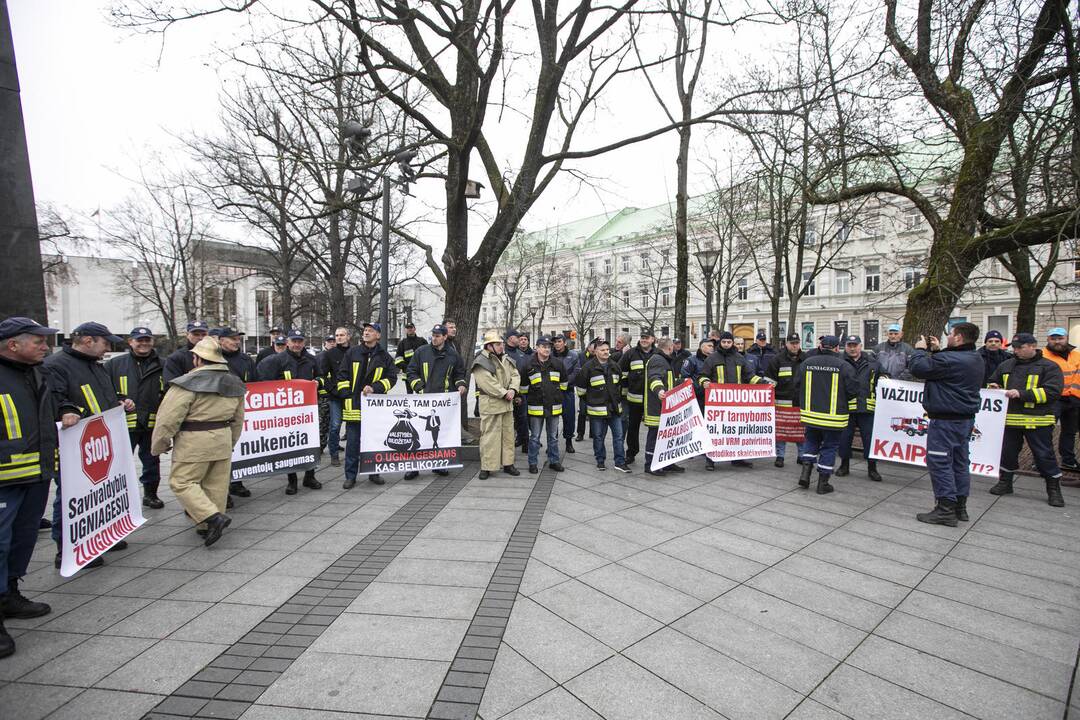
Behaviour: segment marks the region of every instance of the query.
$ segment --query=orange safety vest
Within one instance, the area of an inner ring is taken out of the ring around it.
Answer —
[[[1064,378],[1063,396],[1071,396],[1080,400],[1080,349],[1074,349],[1069,352],[1068,357],[1064,358],[1048,349],[1044,350],[1043,357],[1056,363],[1062,370]]]

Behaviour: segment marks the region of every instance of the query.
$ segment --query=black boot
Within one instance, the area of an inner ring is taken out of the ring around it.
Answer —
[[[955,507],[956,516],[958,521],[965,522],[969,521],[969,516],[966,509],[967,496],[957,496]]]
[[[295,476],[290,476],[287,481],[287,487],[285,491],[285,495],[293,495],[297,494],[298,490],[297,485],[298,481]]]
[[[0,613],[0,658],[8,657],[14,653],[16,649],[14,640],[6,630],[3,624],[3,615]]]
[[[1048,504],[1052,507],[1064,507],[1065,505],[1060,486],[1060,477],[1045,480],[1048,499]]]
[[[143,506],[153,509],[160,509],[164,507],[164,502],[157,496],[157,491],[159,487],[159,482],[144,483],[143,490],[144,490],[142,502]]]
[[[872,460],[867,460],[868,472],[868,476],[871,481],[882,482],[882,476],[878,473],[876,465],[876,461]]]
[[[250,490],[245,487],[241,481],[239,481],[230,483],[229,490],[229,495],[245,498],[252,496]]]
[[[840,465],[835,471],[835,475],[842,477],[849,475],[849,460],[845,459],[842,460]]]
[[[411,480],[416,478],[420,475],[418,471],[410,471],[404,474],[403,480]]]
[[[715,462],[712,459],[706,458],[705,463],[705,470],[710,471],[714,471],[716,466]]]
[[[813,470],[813,464],[803,464],[801,470],[798,485],[803,488],[809,488],[811,475]]]
[[[302,484],[304,487],[317,490],[322,488],[322,484],[315,477],[314,472],[309,472],[305,474]]]
[[[918,521],[930,524],[937,524],[952,527],[956,527],[958,523],[956,511],[956,502],[944,498],[938,498],[935,506],[933,510],[927,513],[920,513],[915,516]]]
[[[567,453],[573,454],[576,452],[573,445],[573,439],[567,438],[565,442],[565,448]]]
[[[1002,471],[999,480],[989,491],[991,494],[998,495],[1002,495],[1013,494],[1013,473],[1011,472]]]
[[[51,607],[45,603],[31,601],[21,594],[18,588],[18,579],[9,579],[7,592],[0,597],[0,614],[7,618],[28,619],[44,616],[51,612]]]
[[[829,482],[830,476],[827,474],[819,472],[816,493],[819,494],[827,494],[834,491],[834,487]]]
[[[204,542],[204,545],[208,547],[215,543],[221,536],[223,532],[231,523],[231,518],[226,515],[220,513],[216,513],[205,520],[207,529]]]
[[[520,472],[513,464],[509,465],[503,466],[503,471],[512,476],[519,476]]]
[[[368,477],[369,482],[378,485],[384,485],[385,481],[380,474],[376,473],[372,474]]]
[[[786,460],[782,457],[777,457],[774,461],[774,467],[783,468]]]

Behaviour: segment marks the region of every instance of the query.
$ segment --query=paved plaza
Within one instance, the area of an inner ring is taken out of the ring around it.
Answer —
[[[251,720],[340,720],[366,718],[482,718],[486,720],[678,720],[682,718],[999,718],[1003,720],[1080,718],[1080,690],[1074,689],[1080,629],[1080,491],[1065,488],[1066,508],[1049,508],[1039,479],[1019,478],[1017,495],[997,499],[986,492],[992,482],[977,478],[969,504],[971,521],[956,529],[919,524],[913,517],[932,503],[926,473],[883,463],[884,483],[868,482],[861,461],[828,497],[795,488],[797,470],[759,461],[754,469],[705,471],[699,458],[685,474],[661,478],[596,471],[584,445],[564,459],[567,472],[478,479],[475,463],[452,475],[340,490],[340,468],[322,468],[323,490],[284,496],[284,477],[250,484],[254,497],[237,502],[231,527],[219,543],[206,550],[171,494],[106,566],[64,580],[52,566],[54,548],[44,533],[23,591],[53,605],[51,616],[8,623],[19,652],[0,662],[0,715],[15,720],[168,717],[209,717]]]

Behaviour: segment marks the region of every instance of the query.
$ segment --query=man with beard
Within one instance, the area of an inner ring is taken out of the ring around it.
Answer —
[[[773,381],[756,373],[751,363],[737,350],[735,336],[727,330],[720,333],[717,349],[706,360],[697,379],[697,384],[705,390],[710,383],[729,384],[756,384]],[[752,462],[740,459],[731,461],[731,466],[752,468]],[[706,456],[706,470],[715,470],[715,462]]]
[[[1075,444],[1080,424],[1080,350],[1068,343],[1068,332],[1062,326],[1049,330],[1044,358],[1055,363],[1062,370],[1064,386],[1060,401],[1060,431],[1058,445],[1061,462],[1061,468],[1075,473],[1080,471],[1075,452]],[[1075,487],[1080,486],[1080,478],[1063,482],[1066,486]]]
[[[257,365],[258,377],[260,381],[284,380],[308,380],[319,382],[314,359],[306,350],[306,336],[301,330],[294,328],[288,333],[286,351],[270,355]],[[304,476],[303,486],[314,490],[321,489],[322,485],[316,478],[314,469],[307,469]],[[287,475],[286,495],[295,495],[298,491],[298,475],[293,471]]]
[[[893,378],[904,380],[912,380],[912,374],[908,367],[915,349],[902,340],[902,328],[897,322],[888,326],[886,340],[877,345],[874,350],[882,372]]]
[[[192,350],[196,344],[208,334],[209,328],[207,322],[200,320],[194,320],[187,323],[187,332],[185,345],[177,349],[166,358],[163,368],[163,379],[166,384],[192,370],[193,366]]]
[[[118,398],[122,400],[130,398],[134,404],[134,409],[126,414],[127,427],[132,450],[137,451],[142,470],[139,480],[143,489],[142,506],[158,510],[165,505],[157,494],[160,483],[160,461],[150,450],[152,433],[155,426],[157,413],[165,388],[162,362],[154,348],[154,336],[148,327],[137,327],[132,330],[128,340],[129,349],[127,353],[114,357],[105,363],[105,368],[109,374]]]
[[[377,322],[363,324],[362,342],[347,351],[336,373],[336,391],[343,400],[343,418],[346,424],[346,446],[343,488],[347,490],[355,486],[360,461],[361,445],[362,396],[373,394],[388,394],[397,380],[397,369],[389,353],[380,346],[381,327]],[[371,483],[382,486],[385,482],[378,473],[371,473],[368,478]]]
[[[637,345],[624,352],[619,363],[624,385],[624,396],[629,407],[626,431],[626,463],[632,465],[639,451],[640,431],[645,409],[645,372],[647,360],[654,352],[655,337],[651,328],[643,328]]]
[[[442,393],[456,390],[463,399],[467,392],[464,363],[458,353],[447,340],[447,332],[445,326],[437,325],[432,328],[430,344],[425,343],[414,352],[407,367],[407,384],[410,391],[417,394]],[[438,415],[434,413],[427,419],[426,427],[432,434],[434,447],[438,447]],[[404,480],[414,479],[420,474],[416,471],[405,473]],[[441,476],[447,476],[449,471],[442,469],[434,469],[434,474]]]

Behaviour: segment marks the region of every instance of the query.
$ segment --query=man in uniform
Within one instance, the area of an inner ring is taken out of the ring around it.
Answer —
[[[1060,487],[1061,473],[1053,449],[1053,432],[1057,407],[1064,383],[1063,375],[1059,366],[1045,357],[1037,347],[1037,339],[1030,333],[1018,333],[1012,339],[1013,357],[1000,365],[988,379],[988,387],[1005,389],[1008,403],[1000,463],[1000,477],[998,482],[989,492],[995,495],[1013,494],[1013,475],[1019,466],[1018,459],[1025,439],[1030,448],[1037,467],[1045,482],[1049,506],[1063,508],[1064,502]]]
[[[208,335],[209,328],[206,322],[201,320],[195,320],[187,323],[187,333],[185,345],[177,349],[166,358],[163,369],[163,379],[166,384],[186,373],[193,369],[192,350],[199,341]]]
[[[888,326],[886,340],[878,344],[874,349],[881,371],[889,377],[904,380],[909,380],[913,377],[909,369],[909,364],[915,349],[902,340],[902,328],[897,322]]]
[[[566,374],[561,359],[553,357],[551,340],[544,335],[538,339],[535,354],[519,366],[520,382],[519,389],[526,406],[530,431],[528,450],[529,472],[535,474],[539,472],[538,459],[541,433],[546,423],[546,450],[550,469],[557,472],[563,471],[558,450],[558,430],[559,418],[563,413],[565,392],[567,388]]]
[[[0,658],[13,654],[16,649],[15,642],[3,625],[3,619],[30,619],[48,614],[52,609],[45,603],[30,601],[21,594],[17,585],[27,571],[37,538],[39,521],[47,504],[50,481],[54,475],[57,435],[54,422],[56,413],[39,366],[50,350],[45,337],[56,334],[59,330],[45,327],[26,317],[12,317],[0,322],[0,434],[0,571],[4,572],[5,587],[0,595]]]
[[[675,463],[662,469],[654,469],[652,465],[658,433],[663,397],[675,386],[675,374],[671,364],[672,340],[666,336],[656,340],[655,349],[645,360],[645,390],[643,420],[647,428],[645,455],[645,473],[656,476],[663,476],[669,473],[679,473],[686,470]]]
[[[129,398],[121,401],[116,394],[111,380],[101,361],[111,345],[124,343],[123,339],[111,333],[106,326],[95,322],[87,322],[76,327],[72,333],[71,344],[46,358],[42,366],[57,415],[62,427],[67,429],[83,419],[121,404],[127,412],[133,412],[136,404]],[[58,569],[61,564],[61,499],[60,485],[62,478],[58,473],[52,520],[52,537],[58,548],[53,565]],[[124,550],[128,542],[122,540],[112,546],[111,551]],[[83,567],[96,567],[102,564],[100,556]]]
[[[631,472],[625,461],[622,416],[621,378],[618,365],[610,360],[611,349],[606,339],[600,338],[595,341],[592,358],[578,371],[577,386],[583,390],[582,413],[589,417],[594,453],[598,470],[605,471],[606,453],[605,442],[607,431],[611,429],[613,457],[616,470],[625,473]]]
[[[288,333],[286,350],[267,357],[257,365],[257,373],[259,381],[286,380],[308,380],[320,382],[315,366],[314,358],[306,351],[306,335],[299,329],[294,328]],[[322,489],[322,484],[315,478],[315,469],[307,469],[304,476],[303,486],[315,490]],[[298,475],[293,471],[287,475],[286,495],[295,495],[298,491]]]
[[[328,393],[329,409],[330,413],[326,447],[331,459],[331,465],[336,467],[341,465],[340,455],[341,451],[341,427],[343,420],[343,400],[335,393],[337,371],[351,346],[351,331],[342,325],[336,329],[333,337],[334,346],[328,349],[320,356],[317,369],[320,375],[326,378],[326,386]]]
[[[964,322],[954,325],[947,338],[947,347],[938,352],[938,339],[920,337],[908,368],[914,377],[925,381],[923,407],[929,419],[926,449],[927,461],[935,496],[935,507],[931,512],[917,514],[916,519],[921,522],[957,527],[957,506],[964,510],[970,487],[969,444],[975,416],[981,405],[980,389],[983,385],[984,364],[974,347],[980,330],[974,324]],[[934,354],[926,352],[928,345]]]
[[[690,358],[692,354],[689,350],[685,349],[681,338],[673,338],[672,364],[672,368],[677,378],[682,376],[682,367],[684,362]]]
[[[584,405],[585,390],[577,383],[575,378],[575,382],[572,388],[577,396],[576,441],[583,442],[585,438],[585,430],[587,415]],[[581,352],[578,371],[594,357],[596,344],[599,342],[599,338],[594,338]],[[590,424],[589,433],[590,440],[593,436]]]
[[[705,392],[703,386],[697,382],[707,360],[715,351],[715,342],[705,337],[700,341],[698,350],[683,363],[681,370],[681,381],[689,380],[693,383],[695,390],[695,396],[699,409],[704,413]]]
[[[626,464],[633,464],[640,447],[640,427],[644,416],[645,386],[645,368],[648,358],[653,354],[655,337],[652,330],[643,328],[637,345],[623,352],[620,361],[620,371],[624,385],[624,396],[629,407],[626,429]]]
[[[764,330],[759,330],[756,334],[754,344],[746,351],[745,356],[757,373],[764,375],[772,359],[776,354],[776,350],[768,343],[768,339]]]
[[[714,351],[705,361],[696,382],[705,390],[710,383],[729,384],[756,384],[773,381],[756,372],[751,362],[737,350],[736,339],[729,331],[720,332],[720,338]],[[731,461],[731,466],[753,468],[752,462],[748,460],[739,459]],[[706,456],[706,470],[715,470],[715,461]]]
[[[362,395],[389,393],[397,378],[397,368],[389,353],[380,346],[381,326],[377,323],[365,323],[363,327],[362,342],[346,352],[336,372],[336,392],[343,401],[343,418],[346,424],[346,445],[343,489],[350,489],[355,486],[360,461],[361,443]],[[369,475],[369,481],[377,485],[386,483],[377,472]]]
[[[563,389],[563,407],[562,412],[563,436],[567,453],[575,453],[573,442],[576,432],[576,419],[575,410],[576,392],[573,388],[581,362],[579,352],[568,347],[567,341],[564,335],[560,334],[552,338],[552,355],[562,363],[565,381]]]
[[[265,358],[277,352],[283,352],[285,345],[285,339],[282,328],[278,326],[274,326],[270,331],[268,339],[268,344],[258,351],[255,361],[257,365],[262,362]]]
[[[398,344],[395,359],[395,364],[398,370],[398,373],[404,375],[409,363],[417,349],[428,343],[424,338],[417,336],[415,326],[412,322],[408,322],[405,326],[406,336],[401,339]],[[411,390],[406,386],[406,393]]]
[[[244,333],[228,326],[211,329],[209,335],[217,340],[222,355],[230,372],[246,384],[257,380],[257,368],[255,360],[242,348]],[[242,481],[229,482],[228,495],[245,498],[252,496],[250,490],[245,487]],[[232,508],[232,501],[230,497],[227,501],[227,508]]]
[[[481,468],[479,479],[486,479],[500,468],[513,477],[521,474],[514,465],[514,454],[513,402],[520,384],[519,371],[503,352],[503,342],[496,331],[488,331],[483,337],[483,348],[474,360],[471,369],[479,395]]]
[[[819,353],[807,359],[799,366],[794,384],[794,397],[800,408],[800,415],[806,434],[801,460],[803,465],[798,483],[800,487],[809,488],[811,474],[816,464],[818,472],[817,494],[831,493],[834,489],[829,481],[834,469],[835,458],[842,433],[849,424],[849,402],[859,394],[855,373],[850,363],[843,361],[836,352],[839,341],[836,336],[825,336],[821,339]]]
[[[1058,445],[1060,456],[1060,468],[1076,473],[1080,472],[1080,468],[1075,451],[1076,441],[1080,427],[1080,350],[1068,343],[1068,334],[1064,327],[1057,327],[1049,330],[1044,358],[1054,362],[1062,371],[1064,384],[1060,402],[1060,431]],[[1062,483],[1071,487],[1080,487],[1080,478]]]
[[[795,398],[794,391],[794,378],[798,367],[803,361],[805,357],[801,347],[801,339],[798,333],[790,333],[786,338],[784,347],[778,353],[773,356],[764,372],[765,376],[776,382],[775,393],[775,402],[777,406],[793,407]],[[784,463],[786,451],[786,442],[777,441],[775,445],[776,458],[773,465],[779,468],[784,467]],[[797,450],[799,454],[798,461],[801,465],[802,443],[797,443]]]
[[[231,469],[232,450],[243,431],[245,384],[229,370],[216,338],[207,337],[195,345],[192,371],[173,380],[160,408],[152,440],[152,450],[157,456],[172,450],[172,461],[169,479],[170,488],[196,526],[196,531],[205,536],[204,545],[208,547],[217,541],[232,520],[225,513]]]
[[[515,433],[515,446],[521,447],[527,453],[529,444],[529,419],[520,393],[515,399],[513,412]],[[522,376],[531,357],[519,350],[520,334],[514,329],[509,329],[505,336],[505,353],[518,370]]]
[[[995,330],[987,331],[984,341],[984,346],[977,351],[984,362],[985,377],[988,378],[992,376],[999,365],[1003,362],[1011,357],[1010,353],[1003,349],[1003,336],[999,331]]]
[[[870,480],[878,482],[883,480],[876,468],[876,460],[870,459],[873,437],[873,423],[876,404],[876,386],[879,379],[884,376],[876,360],[864,353],[860,336],[850,335],[845,338],[844,361],[851,365],[855,375],[858,391],[857,396],[851,399],[848,404],[849,416],[848,423],[841,436],[839,452],[841,463],[834,474],[840,477],[847,476],[850,471],[850,460],[852,453],[852,445],[856,428],[859,433]]]
[[[416,349],[406,368],[407,384],[410,391],[417,394],[444,393],[456,390],[462,399],[466,395],[468,387],[465,378],[465,370],[464,363],[457,351],[447,341],[447,332],[445,326],[437,325],[432,328],[430,344],[426,343]],[[432,426],[432,422],[438,422],[438,415],[432,415],[427,422],[427,428],[433,431],[433,440],[437,448],[438,425]],[[405,474],[404,480],[416,478],[419,474],[416,470]],[[434,469],[434,474],[442,476],[448,475],[448,471],[443,469]]]
[[[131,399],[135,409],[127,412],[126,419],[132,451],[137,451],[142,470],[140,480],[143,490],[143,506],[158,510],[165,505],[157,494],[160,483],[160,465],[158,457],[151,452],[151,435],[155,425],[157,412],[165,390],[162,361],[155,350],[153,333],[146,327],[137,327],[132,330],[128,340],[129,349],[127,353],[113,357],[104,364],[119,400]]]

